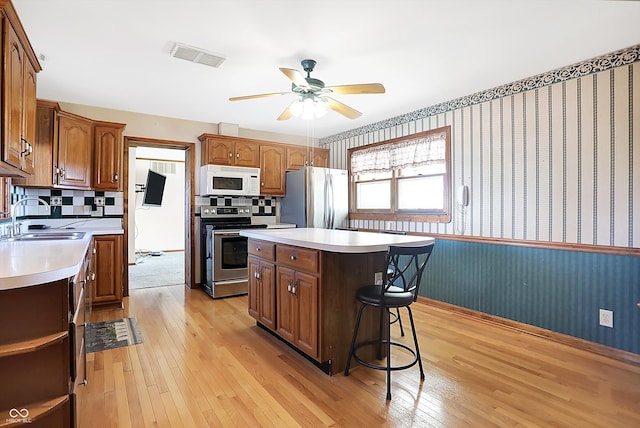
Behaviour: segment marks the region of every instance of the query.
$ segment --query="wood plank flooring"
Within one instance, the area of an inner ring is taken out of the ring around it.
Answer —
[[[198,427],[259,426],[288,427],[300,426],[477,427],[640,427],[640,368],[520,332],[513,331],[419,303],[413,305],[426,377],[421,384],[417,366],[392,374],[392,402],[385,401],[385,372],[359,367],[352,368],[350,377],[339,374],[329,377],[289,348],[259,328],[248,314],[246,296],[213,300],[199,290],[190,290],[181,285],[131,291],[123,310],[93,311],[92,322],[136,316],[144,335],[144,344],[88,354],[89,381],[79,416],[80,427]],[[406,341],[411,339],[407,315],[404,311]],[[399,329],[394,325],[392,335],[399,336]]]

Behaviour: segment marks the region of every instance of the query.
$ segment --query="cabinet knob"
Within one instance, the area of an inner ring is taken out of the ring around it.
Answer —
[[[229,152],[229,158],[232,158],[232,152]]]
[[[256,247],[256,251],[259,252],[261,251],[261,247]]]
[[[239,153],[236,153],[236,157],[238,160],[240,156]]]
[[[114,176],[114,181],[118,181],[119,177],[118,173],[115,173]]]
[[[293,262],[294,261],[296,260],[296,256],[295,255],[291,255],[290,258]]]
[[[287,288],[288,292],[291,292],[292,290],[292,283],[291,280],[288,284]]]

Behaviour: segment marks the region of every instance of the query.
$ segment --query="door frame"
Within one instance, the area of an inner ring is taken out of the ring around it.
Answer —
[[[196,147],[195,143],[138,137],[124,136],[124,154],[123,158],[124,168],[124,210],[123,215],[124,227],[124,268],[123,297],[129,296],[128,269],[128,263],[129,232],[128,228],[129,196],[129,147],[144,147],[185,150],[185,238],[184,252],[185,258],[184,263],[185,285],[190,288],[198,287],[194,280],[195,262],[194,258],[195,244],[193,237],[195,224],[192,209],[195,205],[195,179]]]

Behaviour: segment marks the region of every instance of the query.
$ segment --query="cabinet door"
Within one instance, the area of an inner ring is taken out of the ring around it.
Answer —
[[[276,328],[276,315],[275,311],[276,307],[276,293],[275,286],[276,282],[275,273],[275,264],[262,261],[260,269],[260,282],[261,286],[260,297],[260,317],[259,319],[262,324],[273,330]]]
[[[285,192],[285,149],[280,146],[262,145],[260,149],[260,156],[261,194],[276,196],[284,196]]]
[[[35,161],[37,148],[36,139],[36,72],[30,61],[25,57],[24,87],[23,100],[22,132],[22,136],[26,141],[22,142],[27,145],[25,154],[23,158],[23,170],[31,174],[35,172]]]
[[[248,314],[258,321],[260,316],[259,310],[260,304],[260,286],[258,276],[259,275],[260,263],[259,259],[250,256],[247,263],[248,267]]]
[[[257,143],[251,142],[236,141],[234,149],[235,149],[235,156],[234,163],[236,166],[253,167],[258,167],[260,163],[259,158],[259,146]]]
[[[295,311],[295,298],[291,291],[294,280],[294,270],[287,268],[277,267],[277,281],[276,285],[277,293],[277,331],[280,336],[293,343],[294,339]]]
[[[4,76],[4,94],[3,107],[4,111],[3,158],[5,162],[17,168],[22,168],[23,151],[26,147],[22,140],[23,109],[24,83],[24,64],[25,58],[21,43],[16,33],[6,19],[4,21],[5,35],[8,39],[5,43],[5,65],[6,75]]]
[[[109,126],[98,125],[95,127],[94,146],[94,188],[104,190],[121,190],[121,183],[122,157],[123,147],[122,132],[120,128]]]
[[[225,140],[218,140],[214,138],[208,138],[205,140],[204,155],[202,160],[203,164],[233,165],[233,142]]]
[[[307,158],[307,147],[286,147],[286,170],[288,171],[301,169],[303,167],[308,165]]]
[[[295,345],[304,352],[311,356],[318,357],[318,323],[317,319],[318,295],[317,277],[300,272],[296,272],[295,285],[296,317],[295,340]]]
[[[329,151],[325,149],[315,149],[313,155],[312,165],[316,167],[328,167],[329,165]]]
[[[91,184],[92,126],[89,122],[74,118],[63,116],[59,116],[59,131],[57,161],[57,166],[59,170],[57,184],[61,186],[66,186],[80,188],[90,188]]]
[[[95,280],[93,301],[93,305],[121,303],[122,299],[122,277],[123,273],[122,252],[122,235],[99,235],[94,237],[96,251]]]

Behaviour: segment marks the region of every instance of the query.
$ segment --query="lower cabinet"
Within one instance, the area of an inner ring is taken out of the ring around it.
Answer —
[[[75,277],[34,286],[0,291],[0,378],[3,386],[0,390],[0,426],[23,426],[55,428],[66,428],[79,426],[76,419],[76,409],[83,396],[86,382],[86,348],[85,327],[88,320],[86,298],[91,282],[85,280],[87,271],[84,267]],[[88,266],[90,257],[88,252],[83,266]]]
[[[123,235],[94,235],[95,257],[95,283],[93,289],[92,302],[93,306],[110,305],[121,305],[123,296]]]
[[[275,267],[274,263],[261,260],[255,257],[250,256],[248,259],[248,267],[249,277],[248,281],[250,301],[249,304],[249,311],[250,315],[267,327],[274,330],[276,325],[275,310]]]
[[[248,239],[249,286],[248,291],[248,312],[261,325],[305,355],[327,374],[342,372],[346,366],[349,348],[359,305],[355,297],[358,288],[371,283],[373,272],[380,272],[385,265],[385,252],[363,253],[339,253],[253,239]],[[379,334],[379,313],[375,311],[364,311],[360,325],[359,339],[364,341],[376,339]],[[371,362],[377,357],[375,348],[359,350],[359,356]]]
[[[317,315],[318,301],[318,278],[307,273],[299,272],[287,267],[277,267],[277,332],[282,337],[310,356],[318,358],[318,319]]]

